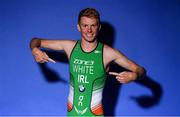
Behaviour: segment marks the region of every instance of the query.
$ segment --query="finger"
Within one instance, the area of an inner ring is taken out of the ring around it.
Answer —
[[[44,51],[43,54],[42,58],[48,61],[49,61],[49,57]]]
[[[127,76],[128,73],[126,72],[122,72],[118,75],[123,76]]]
[[[115,79],[118,80],[120,82],[125,82],[126,80],[124,78],[120,77]]]
[[[50,58],[48,58],[48,62],[49,61],[53,63],[56,63],[56,61]]]
[[[124,77],[120,76],[116,76],[116,79],[124,79]]]
[[[49,61],[45,59],[42,61],[47,62]]]
[[[109,75],[114,75],[115,76],[119,75],[119,73],[113,72],[109,72]]]
[[[126,82],[125,81],[125,80],[121,78],[120,80],[120,78],[116,78],[117,80],[118,81],[122,83]]]
[[[40,61],[38,62],[40,63],[44,63],[46,61],[42,60]]]
[[[119,74],[119,77],[127,77],[127,75],[125,74]]]
[[[118,82],[123,84],[124,82],[124,81],[117,79]]]
[[[49,57],[44,51],[43,54],[46,58],[50,58]]]

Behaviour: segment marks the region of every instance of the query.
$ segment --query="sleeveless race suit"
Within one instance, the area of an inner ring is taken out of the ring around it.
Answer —
[[[103,116],[102,97],[102,93],[104,86],[106,78],[106,73],[104,68],[103,59],[103,44],[99,42],[94,50],[90,52],[84,52],[81,47],[81,41],[77,41],[77,42],[73,49],[71,53],[69,66],[70,70],[70,90],[68,100],[68,116]]]

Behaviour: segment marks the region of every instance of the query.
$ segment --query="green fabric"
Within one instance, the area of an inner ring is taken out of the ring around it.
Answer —
[[[102,90],[100,90],[98,89],[103,89],[104,87],[106,77],[106,73],[104,68],[103,59],[103,44],[99,42],[97,46],[93,51],[89,52],[84,52],[81,47],[81,41],[77,41],[77,42],[71,53],[70,60],[70,85],[72,88],[73,97],[72,98],[72,109],[68,111],[68,116],[98,116],[94,114],[93,115],[91,107],[92,97],[96,93],[97,89],[99,94],[100,92],[100,97],[96,97],[100,99],[100,102],[97,103],[101,103],[101,98]],[[101,115],[97,115],[99,116],[103,116],[103,114]]]

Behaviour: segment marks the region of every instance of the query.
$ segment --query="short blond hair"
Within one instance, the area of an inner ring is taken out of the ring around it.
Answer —
[[[80,23],[81,17],[85,16],[90,18],[94,18],[98,20],[98,23],[100,23],[100,17],[99,13],[96,9],[92,8],[86,8],[82,10],[81,10],[78,17],[78,23]]]

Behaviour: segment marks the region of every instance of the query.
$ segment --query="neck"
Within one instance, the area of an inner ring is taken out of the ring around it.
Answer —
[[[88,52],[89,52],[93,51],[96,47],[98,43],[98,42],[99,41],[95,40],[91,42],[87,41],[82,39],[81,42],[81,46],[83,50],[83,51]]]

